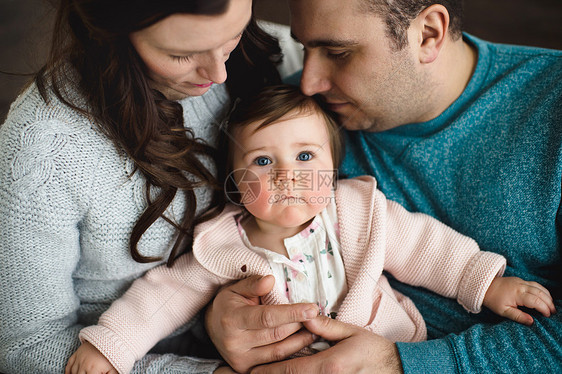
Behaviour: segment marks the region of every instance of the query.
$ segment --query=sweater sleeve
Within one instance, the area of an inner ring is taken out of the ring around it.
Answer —
[[[433,294],[395,282],[392,286],[404,288],[422,313],[429,329],[437,339],[415,343],[396,343],[405,374],[429,373],[473,373],[477,372],[512,373],[562,372],[562,313],[559,312],[547,318],[537,313],[532,314],[534,321],[533,325],[527,326],[508,320],[486,318],[485,313],[468,317],[452,303]],[[562,289],[559,283],[557,288],[550,288],[557,311],[562,310]],[[562,207],[557,212],[557,231],[561,233]],[[437,336],[437,331],[458,332],[443,337]],[[506,273],[513,274],[514,270],[507,266]],[[442,321],[447,321],[446,327]]]
[[[489,286],[494,278],[503,274],[506,262],[503,256],[490,252],[480,251],[476,242],[470,238],[464,236],[430,216],[420,213],[410,213],[400,205],[390,200],[387,203],[387,248],[385,258],[385,269],[400,281],[411,285],[423,287],[450,298],[455,298],[466,310],[476,313],[480,311],[484,296]]]
[[[0,128],[0,147],[2,154],[0,161],[0,346],[0,373],[59,373],[78,344],[77,334],[80,328],[77,319],[79,300],[74,290],[72,275],[80,254],[78,223],[85,209],[81,199],[76,196],[71,186],[75,181],[69,176],[66,184],[61,182],[62,170],[55,157],[63,142],[67,139],[64,134],[45,134],[35,130],[40,127],[37,123],[26,124],[28,130],[22,134],[14,128],[21,125],[6,121]]]
[[[475,373],[479,372],[502,373],[513,373],[562,372],[562,347],[560,343],[562,335],[562,313],[557,313],[548,318],[533,312],[534,324],[527,326],[495,316],[492,312],[468,316],[463,309],[451,301],[419,289],[404,289],[423,314],[431,338],[440,338],[416,343],[397,343],[402,364],[405,373]],[[562,300],[556,299],[555,306],[559,311],[562,307]],[[456,333],[442,336],[445,331]]]
[[[143,277],[135,281],[129,290],[119,299],[100,317],[98,325],[87,327],[80,332],[80,339],[91,343],[105,356],[120,373],[129,373],[135,362],[140,359],[159,341],[193,318],[211,299],[221,283],[220,279],[202,267],[191,253],[180,257],[172,268],[160,266],[151,270]]]
[[[49,119],[29,122],[30,116],[17,118],[12,114],[0,128],[0,148],[2,152],[0,159],[0,372],[14,374],[41,373],[62,373],[69,357],[79,346],[78,332],[85,326],[81,322],[79,310],[89,306],[82,304],[76,290],[73,276],[81,254],[80,225],[88,209],[89,195],[78,186],[90,185],[97,174],[95,161],[97,154],[86,160],[85,156],[71,139],[77,135],[68,128]],[[142,360],[142,373],[212,373],[219,363],[170,355],[152,355]],[[64,152],[79,155],[79,165],[67,158],[59,157]],[[24,98],[11,107],[17,111],[22,103]]]

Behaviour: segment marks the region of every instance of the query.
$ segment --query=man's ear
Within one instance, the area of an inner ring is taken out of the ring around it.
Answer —
[[[437,57],[446,40],[449,26],[449,14],[446,8],[439,4],[434,4],[423,10],[418,16],[414,22],[416,26],[414,30],[416,33],[415,40],[419,43],[418,47],[419,59],[420,63],[432,63]]]

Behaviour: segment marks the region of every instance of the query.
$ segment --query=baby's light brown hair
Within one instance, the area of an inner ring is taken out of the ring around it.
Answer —
[[[319,114],[324,120],[330,141],[330,147],[333,159],[333,165],[335,170],[339,167],[343,154],[344,147],[343,138],[340,132],[340,127],[331,115],[322,107],[321,102],[314,97],[307,96],[300,91],[299,87],[290,85],[268,86],[252,99],[244,101],[237,102],[229,118],[228,123],[224,130],[230,140],[222,143],[228,148],[227,165],[228,170],[232,167],[232,147],[236,147],[232,140],[236,132],[244,127],[257,122],[261,122],[256,131],[277,122],[286,115],[290,118],[315,114]]]

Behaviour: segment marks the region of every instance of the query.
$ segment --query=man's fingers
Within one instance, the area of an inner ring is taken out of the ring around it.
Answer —
[[[248,371],[252,366],[269,363],[269,362],[283,360],[314,342],[315,336],[306,330],[302,330],[288,337],[284,340],[261,346],[257,346],[257,342],[253,344],[256,345],[251,349],[238,352],[231,360],[227,360],[230,365],[235,371],[244,373]]]
[[[302,330],[289,336],[285,339],[272,344],[253,349],[252,355],[255,355],[256,362],[263,363],[275,362],[286,359],[288,357],[313,343],[316,337],[311,333],[305,330]]]
[[[333,373],[350,372],[357,372],[354,365],[348,365],[348,357],[342,356],[342,354],[337,354],[333,347],[329,349],[310,356],[291,359],[258,366],[251,370],[251,374],[268,373],[277,373],[281,374],[290,373],[294,374],[301,373],[324,373],[329,372]],[[334,325],[337,330],[340,327]]]
[[[321,368],[316,365],[319,361],[317,360],[311,360],[310,357],[318,358],[318,354],[314,355],[315,356],[302,357],[276,363],[269,364],[261,366],[257,366],[252,369],[249,373],[256,374],[274,374],[278,373],[280,374],[291,373],[295,374],[300,373],[320,373],[322,372]]]
[[[240,372],[247,372],[249,368],[267,361],[256,360],[256,351],[259,350],[260,360],[264,357],[284,357],[300,349],[311,341],[310,334],[306,335],[301,333],[293,334],[302,328],[301,322],[315,318],[318,314],[318,307],[314,304],[266,305],[260,305],[260,298],[268,293],[274,285],[274,278],[270,276],[264,277],[254,276],[240,281],[221,290],[207,310],[205,324],[209,335],[220,354],[233,369]],[[278,343],[278,341],[289,337],[287,342]]]
[[[331,341],[337,341],[345,339],[351,336],[357,327],[355,327],[341,322],[324,316],[319,316],[314,319],[303,323],[306,328],[312,333]]]
[[[273,276],[269,275],[264,277],[258,275],[254,275],[247,278],[237,282],[229,287],[227,288],[232,292],[238,294],[244,297],[249,299],[256,298],[263,296],[270,292],[274,285],[275,280]]]
[[[256,348],[269,345],[278,342],[291,336],[303,328],[301,323],[291,323],[268,329],[245,329],[246,339],[252,342],[252,348]]]
[[[313,319],[318,316],[318,307],[314,304],[287,304],[283,305],[264,305],[243,307],[238,310],[241,316],[241,321],[242,325],[238,326],[239,329],[270,329],[289,324],[302,322]]]
[[[252,330],[248,330],[248,332],[255,342],[255,346],[262,346],[274,343],[282,340],[294,334],[298,331],[302,329],[302,323],[289,323],[274,328],[266,329]]]
[[[400,359],[395,344],[384,338],[359,327],[347,324],[324,317],[319,317],[304,324],[308,329],[315,334],[331,340],[335,343],[332,347],[310,356],[287,360],[255,367],[252,373],[290,373],[294,374],[301,373],[367,373],[388,372],[396,373],[401,371]]]

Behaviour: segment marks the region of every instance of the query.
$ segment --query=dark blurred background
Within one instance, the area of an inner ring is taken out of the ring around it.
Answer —
[[[497,42],[537,46],[549,48],[562,49],[562,0],[465,0],[465,30],[481,38]],[[0,0],[0,71],[16,73],[28,73],[36,71],[42,64],[49,46],[49,36],[54,14],[47,0]],[[3,122],[9,106],[29,77],[13,76],[0,73],[0,123]],[[254,0],[256,4],[256,11],[259,17],[271,21],[288,24],[289,20],[288,8],[285,0]]]

